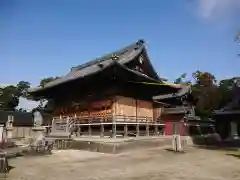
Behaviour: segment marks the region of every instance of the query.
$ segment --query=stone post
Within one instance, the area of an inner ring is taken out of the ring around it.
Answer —
[[[32,128],[33,135],[33,139],[36,143],[37,142],[43,139],[44,138],[44,134],[45,128],[41,126],[36,126]]]
[[[104,137],[104,125],[102,121],[101,120],[100,130],[101,128],[100,137]]]
[[[14,116],[9,115],[8,118],[6,125],[6,131],[7,139],[12,139],[13,137],[12,133],[13,135],[12,131],[13,133],[13,128]]]
[[[136,128],[136,137],[140,136],[139,135],[139,123],[137,121]]]
[[[56,121],[55,123],[56,120],[54,118],[52,119],[51,130],[52,132],[56,130],[56,126],[55,128],[56,124],[55,126]]]
[[[4,125],[0,124],[0,144],[1,146],[4,142]]]
[[[116,138],[116,122],[113,122],[112,127],[112,138]]]
[[[116,132],[117,134],[116,130],[117,132],[116,123],[117,119],[115,118],[117,118],[115,114],[113,116],[112,132],[112,138],[116,138]]]
[[[176,134],[172,136],[172,150],[176,152],[179,152],[183,150],[181,142],[181,136],[180,135],[176,135]]]
[[[81,134],[81,126],[79,124],[77,132],[77,136],[79,136],[80,138]]]
[[[88,135],[91,136],[92,136],[92,129],[90,123],[88,126]]]
[[[128,128],[127,124],[124,124],[124,137],[127,137],[128,135]]]
[[[34,112],[34,127],[32,128],[33,136],[33,144],[37,145],[36,144],[40,141],[43,140],[44,136],[44,133],[45,129],[42,125],[43,120],[41,115],[39,111],[35,111],[37,112]]]
[[[146,136],[149,136],[149,124],[146,124]]]
[[[71,129],[70,124],[71,122],[70,117],[67,117],[67,123],[65,127],[65,131],[68,133],[70,133],[70,127]]]

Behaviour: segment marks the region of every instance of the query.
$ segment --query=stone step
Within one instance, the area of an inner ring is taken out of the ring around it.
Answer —
[[[71,138],[71,134],[68,132],[59,131],[55,131],[53,132],[52,132],[46,136],[46,138],[57,139],[62,139],[60,138],[69,139]]]
[[[65,131],[67,129],[63,128],[55,128],[54,131]]]

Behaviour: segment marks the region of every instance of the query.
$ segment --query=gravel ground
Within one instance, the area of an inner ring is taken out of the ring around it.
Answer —
[[[134,180],[240,180],[240,159],[232,156],[227,155],[225,151],[219,151],[199,149],[191,149],[187,152],[182,154],[176,154],[172,152],[157,148],[154,149],[144,150],[140,150],[118,155],[97,153],[93,152],[73,150],[59,151],[54,151],[53,155],[49,156],[22,157],[10,160],[10,165],[14,167],[10,172],[8,180],[64,180],[68,179],[75,180]]]

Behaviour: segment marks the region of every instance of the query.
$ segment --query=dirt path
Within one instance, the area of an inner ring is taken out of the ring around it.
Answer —
[[[12,169],[10,173],[9,180],[61,180],[71,179],[75,180],[131,180],[189,180],[240,180],[240,159],[227,155],[223,152],[208,150],[195,149],[183,154],[176,154],[160,149],[153,149],[151,150],[143,150],[121,155],[113,155],[96,153],[92,152],[71,150],[55,152],[52,156],[46,157],[24,157],[11,160],[9,164],[17,168]]]

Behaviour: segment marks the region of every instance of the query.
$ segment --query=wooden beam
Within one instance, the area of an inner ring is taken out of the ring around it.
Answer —
[[[157,101],[153,101],[156,103],[166,106],[170,106],[170,104]]]

